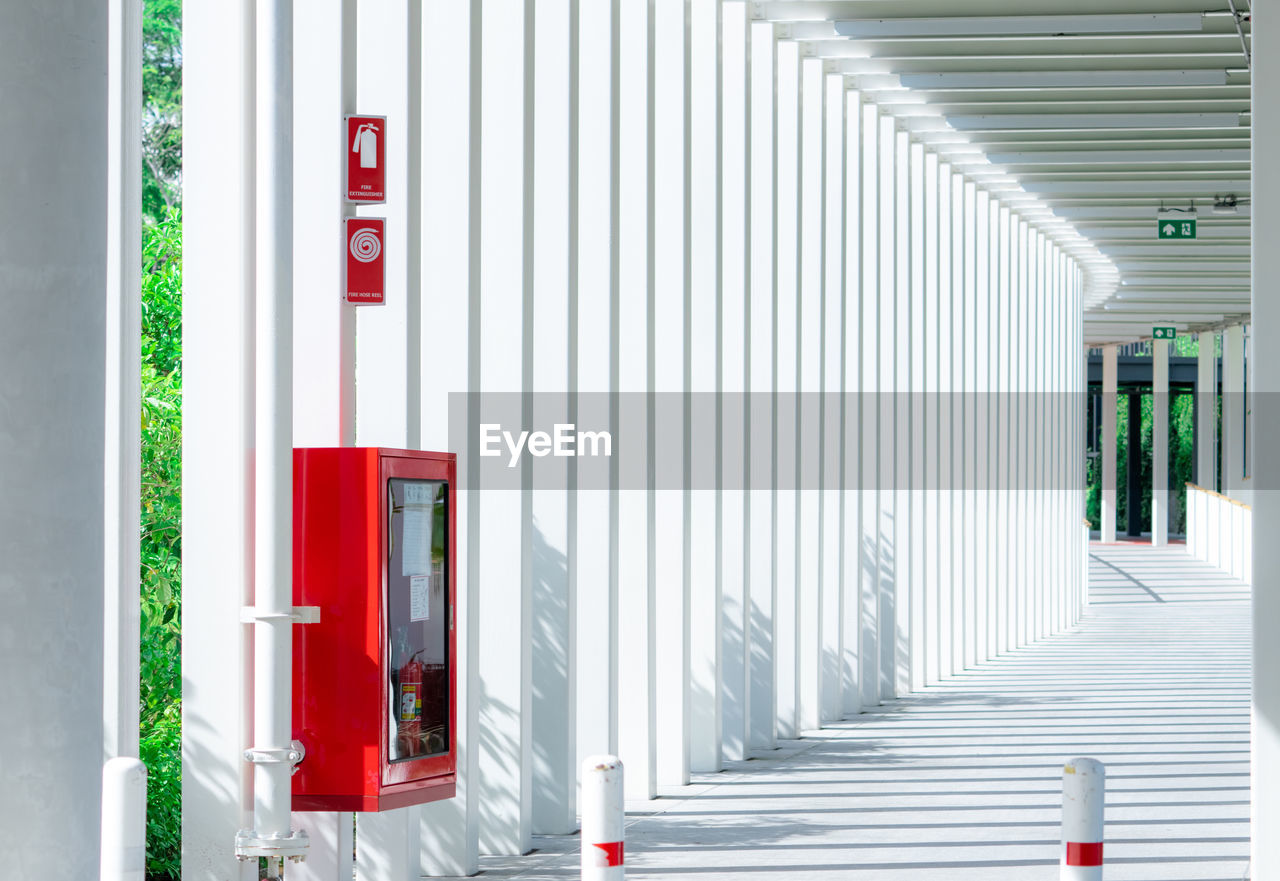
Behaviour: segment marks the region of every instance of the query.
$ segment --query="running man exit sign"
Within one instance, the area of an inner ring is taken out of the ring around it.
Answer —
[[[1176,336],[1176,327],[1153,327],[1153,339],[1158,340],[1173,340]]]
[[[1157,231],[1159,239],[1196,239],[1196,219],[1193,217],[1180,219],[1161,218],[1157,220]]]

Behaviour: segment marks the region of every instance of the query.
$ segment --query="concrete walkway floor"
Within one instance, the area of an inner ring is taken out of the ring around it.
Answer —
[[[626,835],[627,873],[631,879],[850,879],[854,881],[1047,881],[1058,878],[1061,765],[1072,756],[1094,756],[1107,764],[1106,877],[1110,881],[1240,881],[1246,874],[1249,843],[1249,607],[1247,586],[1186,556],[1184,549],[1121,544],[1092,546],[1090,573],[1094,603],[1081,627],[963,673],[907,699],[897,701],[714,775],[697,775],[693,786],[664,791],[664,798],[633,806]],[[534,854],[516,859],[485,859],[485,875],[524,879],[577,878],[577,838],[538,837]]]

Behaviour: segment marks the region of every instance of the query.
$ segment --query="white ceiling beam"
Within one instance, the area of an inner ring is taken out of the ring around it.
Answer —
[[[1096,193],[1112,196],[1122,193],[1129,194],[1147,194],[1161,198],[1178,198],[1195,197],[1206,198],[1206,194],[1217,194],[1234,193],[1240,196],[1248,196],[1250,189],[1250,182],[1246,180],[1205,180],[1189,179],[1180,175],[1175,180],[1163,181],[1140,180],[1134,181],[1113,180],[1093,182],[1089,181],[1032,181],[1024,185],[1024,191],[1039,194],[1069,194]]]
[[[1228,314],[1243,314],[1230,312],[1209,313],[1179,312],[1175,311],[1144,313],[1127,313],[1091,311],[1086,314],[1086,321],[1098,324],[1140,324],[1144,316],[1149,328],[1151,323],[1212,323],[1223,320]]]
[[[1042,36],[1097,34],[1196,33],[1203,31],[1204,17],[1199,13],[1170,13],[1164,14],[1044,15],[1001,16],[960,16],[941,18],[905,18],[848,20],[835,22],[835,30],[839,35],[869,39],[903,37],[1006,36]]]
[[[1180,70],[1140,70],[1118,71],[1092,70],[1058,71],[1021,71],[906,73],[899,76],[900,84],[906,88],[922,90],[955,89],[1021,89],[1141,87],[1190,86],[1225,86],[1228,82],[1228,75],[1225,69],[1184,69]]]
[[[989,131],[1043,129],[1049,130],[1114,129],[1130,129],[1134,130],[1183,128],[1194,129],[1219,128],[1238,128],[1241,124],[1241,112],[1200,113],[1141,113],[1015,114],[957,115],[948,117],[951,126],[959,131]]]
[[[994,152],[986,154],[990,162],[999,165],[1018,165],[1065,164],[1072,165],[1200,163],[1250,163],[1251,151],[1246,148],[1199,150],[1175,149],[1115,150],[1101,149],[1093,150]]]

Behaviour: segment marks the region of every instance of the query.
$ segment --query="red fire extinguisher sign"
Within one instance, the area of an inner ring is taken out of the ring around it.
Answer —
[[[345,136],[344,149],[346,160],[345,198],[348,203],[377,204],[386,202],[385,168],[386,116],[347,115],[345,119]]]
[[[356,305],[382,305],[385,301],[385,218],[350,217],[344,219],[345,271],[344,298],[346,302]]]

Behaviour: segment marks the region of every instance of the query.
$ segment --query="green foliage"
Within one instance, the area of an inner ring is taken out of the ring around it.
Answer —
[[[181,832],[181,340],[181,218],[177,211],[168,211],[162,222],[144,230],[143,263],[141,561],[141,710],[140,719],[141,757],[148,769],[147,873],[149,881],[180,878]]]
[[[167,209],[179,206],[181,197],[182,135],[182,0],[145,0],[143,16],[143,54],[142,213],[149,223],[156,223],[165,216]]]

